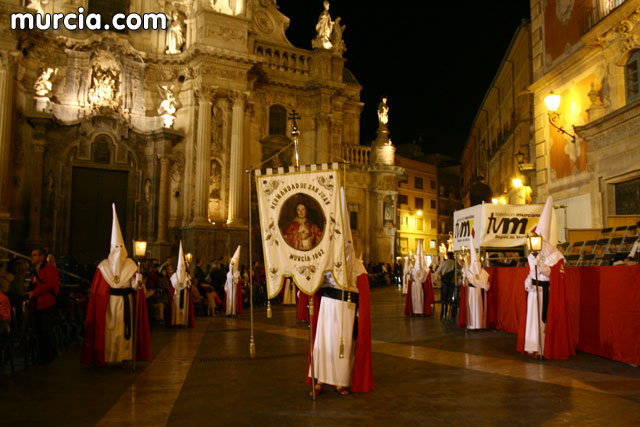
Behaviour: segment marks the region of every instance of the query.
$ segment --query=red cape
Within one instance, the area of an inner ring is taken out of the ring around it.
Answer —
[[[372,364],[371,339],[370,302],[370,295],[368,274],[361,274],[357,279],[357,285],[359,292],[357,327],[357,337],[355,341],[355,359],[352,376],[352,381],[350,390],[353,392],[369,392],[374,390],[374,384]],[[317,316],[319,310],[322,291],[321,289],[313,295],[314,307],[314,313],[311,324],[312,332],[312,341],[315,342],[315,332],[317,328]],[[307,373],[309,372],[310,362],[310,355],[308,355]],[[311,379],[307,375],[307,384],[311,385]]]
[[[308,307],[307,309],[308,301],[308,297],[305,293],[300,291],[300,294],[298,298],[297,307],[297,315],[296,317],[298,321],[302,321],[309,322]]]
[[[188,291],[189,316],[188,321],[187,327],[192,328],[196,327],[195,326],[192,291],[191,286],[189,286]],[[175,325],[171,325],[172,312],[173,308],[172,302],[173,302],[174,289],[171,285],[169,292],[169,314],[165,324],[170,327]]]
[[[106,365],[104,352],[105,346],[106,311],[108,306],[110,286],[103,277],[99,269],[97,269],[92,283],[85,324],[85,332],[81,360],[84,365],[102,366]],[[147,309],[144,288],[134,292],[134,300],[138,311],[134,310],[134,320],[137,324],[135,348],[137,361],[148,361],[152,359]]]
[[[424,303],[424,307],[425,315],[428,316],[432,315],[432,305],[435,301],[433,288],[431,278],[431,274],[429,273],[426,280],[423,284]],[[405,305],[404,315],[409,316],[413,315],[412,299],[411,292],[411,287],[414,281],[410,280],[408,284]]]
[[[243,310],[242,289],[242,280],[240,279],[237,284],[237,288],[234,293],[235,300],[236,306],[236,314],[243,314]],[[225,297],[222,303],[222,308],[223,312],[226,312],[226,303],[227,299],[225,294]]]
[[[458,321],[458,328],[466,328],[467,324],[467,299],[466,292],[467,286],[461,286],[460,289],[459,310]]]
[[[568,310],[567,306],[565,276],[564,271],[564,260],[562,260],[551,268],[549,295],[549,301],[545,336],[544,343],[544,357],[547,359],[567,359],[571,356],[575,356],[575,345],[571,330]],[[524,346],[526,327],[527,299],[525,296],[521,308],[520,325],[519,323],[517,342],[517,351],[524,353]]]

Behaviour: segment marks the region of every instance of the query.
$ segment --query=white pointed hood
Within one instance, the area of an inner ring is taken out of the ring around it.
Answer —
[[[427,279],[427,271],[425,259],[424,260],[422,245],[419,239],[416,252],[416,259],[412,271],[411,275],[413,280],[418,283],[424,283]]]
[[[543,241],[541,254],[544,256],[546,265],[552,266],[556,264],[559,260],[564,258],[556,246],[557,244],[557,222],[555,212],[553,206],[553,200],[552,196],[548,196],[544,207],[539,219],[536,229],[537,234],[541,235]]]
[[[128,254],[124,242],[116,210],[115,204],[112,204],[112,215],[113,213],[110,247],[110,252],[107,259],[103,260],[98,267],[106,281],[114,288],[129,287],[128,282],[137,269],[135,262],[128,258]]]
[[[189,276],[186,270],[186,264],[184,259],[184,255],[183,251],[182,242],[180,241],[179,251],[178,258],[178,262],[176,270],[171,277],[171,282],[173,286],[176,290],[180,290],[185,288],[189,286]]]
[[[233,256],[230,261],[229,266],[229,272],[230,272],[234,275],[239,272],[239,268],[240,256],[241,247],[239,244]]]
[[[474,245],[473,238],[470,241],[470,260],[468,266],[465,258],[466,269],[465,274],[468,281],[477,288],[481,288],[487,290],[489,289],[489,274],[483,269],[480,261],[478,258]]]

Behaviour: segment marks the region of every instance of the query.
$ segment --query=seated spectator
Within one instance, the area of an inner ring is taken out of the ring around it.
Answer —
[[[638,237],[634,243],[631,249],[629,254],[625,260],[625,263],[630,264],[635,264],[637,261],[638,256],[640,256],[640,221],[638,221],[636,225],[636,234]]]

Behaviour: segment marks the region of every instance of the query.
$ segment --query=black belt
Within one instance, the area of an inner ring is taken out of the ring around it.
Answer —
[[[550,284],[550,282],[548,281],[540,281],[533,279],[532,281],[535,286],[539,286],[545,288],[549,288]]]
[[[111,288],[110,286],[109,294],[115,296],[122,296],[124,303],[124,333],[125,339],[129,340],[131,336],[131,314],[130,301],[128,295],[133,293],[133,289],[129,287],[130,288]]]
[[[344,292],[340,289],[328,287],[324,287],[326,288],[322,288],[322,295],[332,299],[348,301],[350,293],[351,297],[351,302],[356,303],[357,305],[358,299],[358,293],[346,291]]]
[[[182,310],[184,307],[184,297],[186,288],[184,288],[180,290],[180,294],[179,299],[180,297],[179,304],[179,308]]]

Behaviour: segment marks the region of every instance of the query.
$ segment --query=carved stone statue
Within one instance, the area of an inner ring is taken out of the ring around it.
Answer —
[[[377,112],[379,121],[379,125],[382,127],[386,127],[388,123],[388,116],[389,108],[387,104],[387,96],[382,96],[381,101],[378,106]]]
[[[337,17],[333,25],[333,28],[331,36],[331,42],[333,46],[333,51],[340,55],[342,55],[346,51],[346,47],[343,38],[343,33],[347,25],[341,25],[341,17]]]
[[[48,0],[30,0],[26,6],[27,8],[36,10],[36,13],[41,15],[45,13],[44,10],[44,6],[48,4]]]
[[[178,106],[178,102],[173,92],[173,86],[165,85],[158,85],[159,94],[162,100],[159,107],[157,111],[163,118],[165,127],[172,127],[175,119],[175,114],[177,110]]]
[[[329,1],[325,0],[323,4],[324,8],[323,12],[319,15],[318,21],[316,25],[316,38],[312,42],[312,48],[323,48],[329,50],[331,49],[333,45],[331,40],[334,24],[329,13]]]
[[[43,97],[48,96],[52,88],[52,84],[50,80],[53,75],[57,72],[57,69],[49,68],[45,68],[35,82],[34,87],[35,91],[35,95]]]
[[[184,26],[180,18],[180,14],[176,11],[172,13],[171,23],[167,31],[167,48],[165,52],[167,54],[177,54],[181,53],[185,42],[184,31]]]

